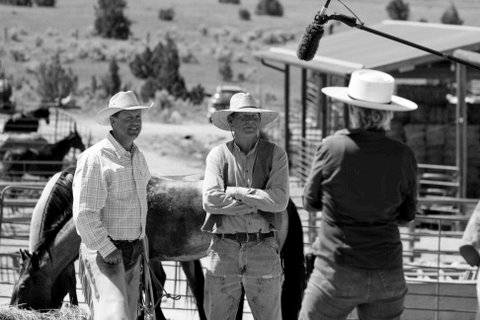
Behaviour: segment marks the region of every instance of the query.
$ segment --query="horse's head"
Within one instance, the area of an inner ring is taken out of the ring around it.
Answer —
[[[41,107],[31,112],[31,116],[38,119],[44,119],[47,125],[48,123],[49,125],[49,120],[50,112],[48,107]]]
[[[19,277],[13,288],[10,304],[18,306],[19,308],[36,309],[34,310],[59,308],[62,304],[63,296],[61,300],[57,296],[52,296],[52,287],[53,281],[45,275],[40,267],[41,262],[38,255],[35,253],[31,254],[28,250],[20,250],[21,260]]]
[[[67,139],[69,139],[71,143],[71,147],[74,148],[81,150],[79,151],[84,151],[86,148],[79,133],[78,132],[75,125],[74,131],[70,133]]]

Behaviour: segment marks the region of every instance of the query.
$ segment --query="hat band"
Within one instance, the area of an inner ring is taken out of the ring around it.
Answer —
[[[237,110],[246,109],[250,108],[259,109],[258,107],[254,106],[241,106],[243,107],[239,107]],[[229,110],[234,112],[235,110]]]
[[[389,102],[375,102],[367,100],[359,99],[354,97],[347,93],[348,97],[349,97],[353,100],[359,101],[362,102],[372,103],[385,104],[392,104],[392,103],[391,99]]]

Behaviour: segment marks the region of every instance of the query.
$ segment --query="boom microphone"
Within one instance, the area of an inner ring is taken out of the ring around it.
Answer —
[[[309,61],[313,59],[318,48],[320,40],[323,35],[324,31],[323,25],[329,20],[325,13],[331,0],[327,0],[327,1],[320,11],[316,14],[313,23],[307,26],[297,50],[297,57],[301,60]]]

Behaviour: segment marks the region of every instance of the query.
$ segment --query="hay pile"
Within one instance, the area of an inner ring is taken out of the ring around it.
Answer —
[[[65,306],[60,309],[56,310],[52,310],[47,312],[41,313],[37,311],[32,311],[28,310],[20,309],[14,306],[4,305],[6,306],[0,306],[0,320],[87,320],[89,315],[87,311],[77,306]]]

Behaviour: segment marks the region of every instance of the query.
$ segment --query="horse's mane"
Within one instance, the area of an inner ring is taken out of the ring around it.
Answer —
[[[61,172],[61,173],[50,193],[44,209],[43,230],[41,237],[35,250],[38,255],[41,256],[49,251],[50,246],[52,245],[57,235],[62,228],[72,217],[72,210],[73,196],[72,191],[73,175],[75,172],[75,167],[70,167]]]

